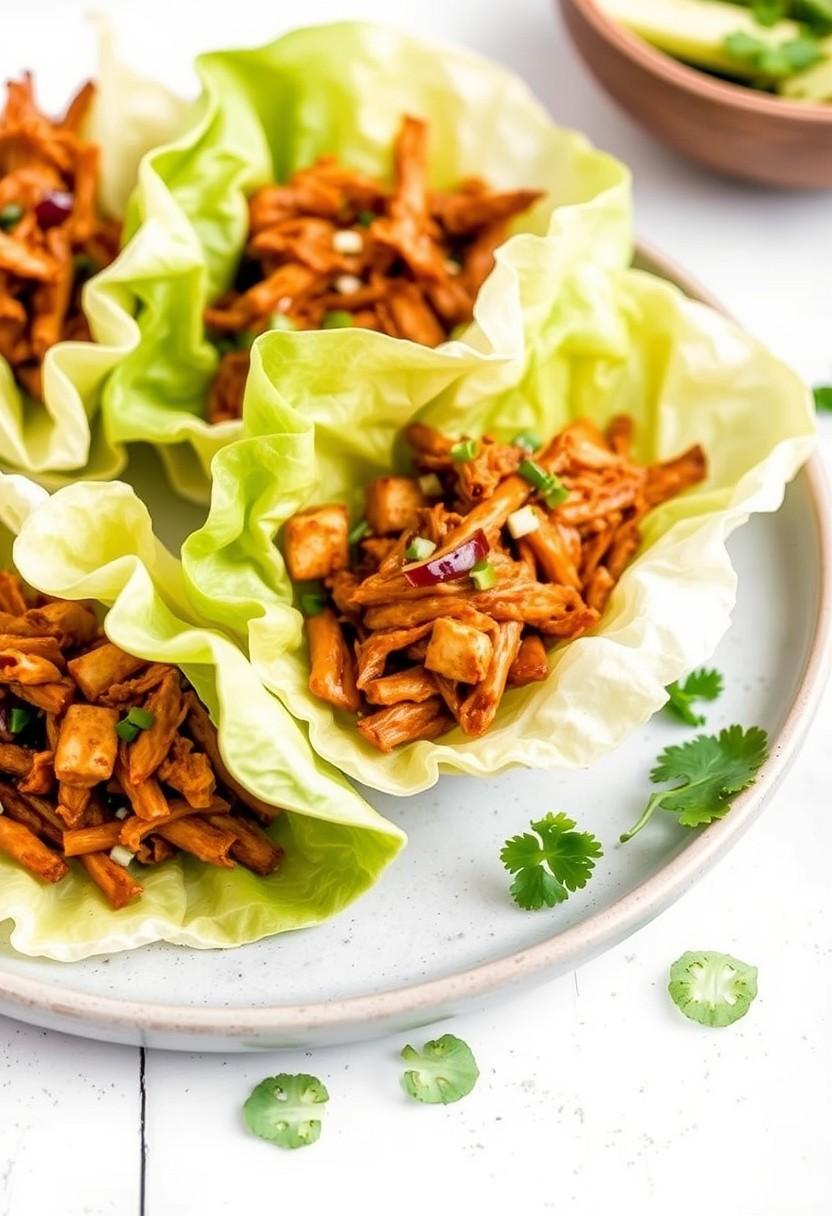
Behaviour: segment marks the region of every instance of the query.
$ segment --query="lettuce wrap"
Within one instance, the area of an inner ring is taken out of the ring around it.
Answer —
[[[207,500],[211,457],[242,433],[238,421],[210,425],[205,419],[207,393],[218,363],[217,348],[206,339],[201,315],[233,279],[248,237],[248,196],[263,183],[283,179],[328,152],[356,170],[388,179],[393,139],[405,111],[430,120],[430,168],[437,187],[480,174],[497,188],[536,187],[548,191],[545,199],[518,220],[514,228],[557,240],[596,240],[598,259],[625,265],[630,253],[629,174],[616,160],[592,149],[582,136],[557,128],[519,80],[493,64],[462,51],[433,46],[380,26],[347,23],[300,30],[258,50],[205,54],[196,63],[203,88],[196,121],[187,134],[145,157],[128,216],[128,233],[134,236],[123,261],[97,280],[126,329],[137,319],[135,349],[115,368],[102,397],[109,435],[116,443],[145,440],[158,446],[175,489],[191,499]],[[445,349],[451,365],[473,350],[495,349],[503,360],[522,359],[538,318],[534,299],[522,300],[511,276],[491,277],[480,293],[476,325]],[[319,355],[320,337],[304,334],[295,350],[304,364]],[[422,353],[416,345],[404,342],[398,358],[418,370]],[[354,349],[358,358],[373,348],[363,330]]]
[[[52,496],[19,475],[0,475],[0,516],[3,526],[4,569],[13,565],[32,587],[66,599],[93,599],[109,607],[103,627],[111,640],[128,652],[180,666],[217,723],[221,753],[233,773],[253,794],[284,810],[268,831],[286,851],[280,870],[264,880],[242,867],[219,870],[186,855],[142,870],[143,896],[122,910],[114,912],[79,866],[55,886],[44,885],[0,853],[0,920],[12,919],[11,945],[20,952],[66,961],[128,949],[157,940],[201,948],[234,946],[283,931],[316,924],[336,913],[371,885],[404,843],[404,834],[375,813],[336,770],[313,755],[304,730],[264,687],[238,645],[205,623],[191,601],[187,573],[154,536],[149,514],[130,487],[122,483],[78,483]]]
[[[345,773],[378,790],[409,795],[433,785],[442,771],[486,775],[517,765],[551,768],[586,766],[615,746],[665,703],[665,686],[708,659],[729,625],[737,583],[724,542],[753,512],[777,510],[787,483],[813,449],[814,423],[809,393],[797,376],[723,316],[688,299],[667,282],[636,270],[603,274],[580,253],[539,243],[539,258],[525,262],[512,242],[504,249],[494,278],[513,270],[544,312],[533,354],[524,365],[468,355],[467,374],[456,378],[443,351],[412,351],[381,335],[342,331],[337,335],[266,334],[255,343],[246,407],[271,399],[274,432],[269,443],[271,467],[257,464],[236,444],[215,460],[214,499],[207,522],[183,547],[183,561],[205,615],[247,637],[252,662],[286,707],[307,726],[314,750]],[[624,573],[595,632],[552,650],[548,680],[506,692],[493,726],[483,738],[469,739],[457,729],[434,742],[418,741],[384,756],[362,740],[352,718],[311,696],[302,618],[274,536],[284,521],[307,503],[345,501],[354,520],[363,512],[363,488],[370,479],[393,470],[406,471],[398,438],[403,424],[416,416],[450,434],[490,432],[505,440],[524,429],[548,438],[573,418],[585,416],[603,425],[616,413],[630,413],[636,424],[635,458],[643,462],[671,458],[696,442],[704,445],[709,472],[705,483],[654,510],[643,522],[641,551]]]
[[[0,464],[30,473],[46,485],[60,484],[74,472],[95,478],[112,478],[124,465],[124,452],[103,432],[99,410],[102,386],[114,366],[136,344],[136,330],[126,298],[105,288],[100,275],[86,283],[82,302],[94,341],[61,341],[46,352],[43,368],[44,403],[32,401],[20,388],[6,360],[0,356]],[[123,216],[135,179],[141,155],[183,126],[186,107],[164,88],[138,77],[116,58],[108,32],[103,29],[96,98],[83,134],[100,148],[99,203],[105,216]],[[119,257],[107,270],[105,282],[117,283],[127,268],[135,274],[135,258],[132,252]]]

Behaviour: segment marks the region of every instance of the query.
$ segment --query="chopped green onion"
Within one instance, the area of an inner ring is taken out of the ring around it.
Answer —
[[[0,209],[0,228],[7,231],[14,227],[24,215],[24,208],[18,203],[11,202],[7,204]]]
[[[518,470],[519,474],[533,486],[541,495],[548,506],[554,508],[564,501],[568,496],[569,492],[556,476],[546,470],[536,462],[525,458],[520,464]]]
[[[407,547],[405,553],[406,560],[415,561],[421,561],[426,559],[432,555],[437,547],[436,543],[426,538],[420,537],[415,537]]]
[[[348,541],[351,546],[357,544],[372,531],[370,524],[366,519],[362,519],[359,523],[355,525],[348,535]]]
[[[151,729],[155,724],[155,715],[151,712],[140,707],[132,707],[127,714],[127,721],[141,730]]]
[[[467,439],[454,444],[450,452],[451,457],[454,462],[459,463],[465,462],[474,458],[477,453],[477,442],[473,439]]]
[[[31,720],[33,715],[32,710],[15,706],[10,712],[9,725],[9,729],[12,734],[19,734],[25,729]]]
[[[110,859],[117,864],[123,867],[127,867],[134,859],[134,853],[123,845],[116,845],[110,850],[109,855]]]
[[[535,434],[525,431],[517,434],[512,440],[512,444],[530,452],[534,452],[542,446],[542,442]]]
[[[372,210],[360,210],[357,216],[357,223],[362,227],[369,227],[377,217]]]
[[[102,267],[90,256],[82,252],[77,254],[73,257],[73,269],[76,277],[89,277],[98,271]]]
[[[436,473],[428,473],[418,478],[418,484],[423,495],[427,498],[437,498],[442,496],[443,490],[441,482]]]
[[[330,310],[324,316],[322,322],[322,329],[332,329],[353,327],[354,322],[353,314],[348,311],[344,310]]]
[[[128,743],[133,743],[140,733],[140,728],[125,718],[115,725],[115,730],[118,736],[124,741]]]
[[[508,530],[514,539],[519,539],[539,529],[540,523],[538,515],[532,506],[526,506],[509,514],[507,521]]]
[[[543,494],[544,501],[550,509],[554,509],[568,499],[569,495],[569,491],[558,478],[553,476],[553,485],[551,489]]]
[[[302,614],[307,617],[320,614],[324,609],[326,605],[326,601],[325,596],[319,593],[303,593],[300,598]]]
[[[283,331],[288,332],[297,330],[297,326],[294,320],[289,316],[283,313],[277,312],[273,312],[269,319],[269,329],[273,331]]]
[[[470,572],[470,577],[480,591],[485,591],[490,589],[495,586],[497,579],[496,571],[491,562],[487,559],[482,559],[475,564]]]

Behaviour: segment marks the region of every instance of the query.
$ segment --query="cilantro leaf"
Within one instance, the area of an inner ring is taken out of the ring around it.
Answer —
[[[715,669],[701,668],[691,673],[683,683],[673,682],[666,689],[669,699],[665,708],[673,713],[684,722],[692,726],[702,725],[705,720],[704,716],[696,714],[692,708],[692,703],[697,700],[713,701],[721,695],[724,685],[721,673]]]
[[[832,385],[820,386],[814,388],[813,392],[816,409],[824,411],[832,411]]]
[[[748,64],[758,72],[760,76],[770,81],[782,79],[812,65],[824,57],[819,41],[809,32],[776,45],[772,45],[757,37],[744,31],[737,31],[726,36],[723,42],[723,48],[726,54],[736,61]]]
[[[631,829],[620,836],[621,843],[628,841],[644,827],[656,810],[663,810],[676,815],[681,826],[697,827],[724,817],[736,795],[755,781],[757,771],[768,756],[768,741],[766,732],[757,726],[744,730],[740,725],[734,725],[715,735],[700,735],[684,744],[668,747],[659,757],[650,775],[653,782],[676,781],[680,784],[652,795],[641,817]]]
[[[471,1049],[464,1041],[453,1035],[447,1034],[438,1039],[426,1042],[420,1052],[409,1045],[402,1048],[401,1057],[405,1062],[412,1065],[403,1075],[402,1079],[405,1090],[412,1098],[427,1104],[447,1104],[455,1102],[469,1094],[477,1082],[479,1071]]]
[[[671,966],[668,990],[672,1000],[685,1016],[705,1026],[721,1028],[731,1024],[745,1015],[757,994],[757,969],[729,955],[712,951],[698,952],[686,952]]]
[[[243,1115],[248,1128],[255,1134],[283,1148],[294,1149],[309,1145],[319,1140],[321,1129],[320,1117],[329,1099],[327,1089],[320,1080],[308,1074],[279,1074],[263,1080],[256,1086],[243,1106]]]
[[[517,904],[527,910],[536,910],[565,901],[570,893],[583,888],[590,879],[597,858],[603,855],[601,843],[590,833],[574,831],[577,823],[562,813],[550,813],[530,825],[537,836],[527,833],[506,840],[499,857],[507,870],[516,876],[509,891]]]

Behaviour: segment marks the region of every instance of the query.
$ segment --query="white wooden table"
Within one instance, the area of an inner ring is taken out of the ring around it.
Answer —
[[[478,1055],[483,1078],[471,1098],[448,1110],[410,1104],[398,1088],[398,1040],[324,1051],[229,1057],[166,1054],[90,1043],[0,1020],[0,1216],[215,1213],[357,1211],[412,1216],[461,1210],[595,1216],[605,1210],[681,1216],[827,1216],[832,1188],[832,929],[829,916],[832,821],[829,796],[830,694],[794,769],[760,822],[726,861],[658,922],[579,972],[454,1024]],[[611,106],[577,63],[546,0],[425,0],[417,6],[370,0],[309,0],[286,16],[256,0],[118,3],[96,6],[116,12],[131,59],[185,87],[191,53],[208,46],[263,41],[291,21],[349,16],[394,19],[407,27],[471,45],[525,74],[561,121],[588,131],[595,140],[635,168],[639,232],[695,272],[753,330],[813,380],[832,377],[832,198],[759,192],[708,177],[654,144]],[[55,106],[92,61],[92,39],[79,20],[85,4],[74,0],[0,0],[0,73],[36,67]],[[760,996],[748,1017],[729,1031],[707,1034],[680,1018],[663,992],[667,965],[687,948],[716,948],[736,953],[760,968]],[[322,1141],[308,1152],[282,1153],[243,1131],[238,1109],[252,1086],[270,1072],[313,1071],[329,1085],[331,1100]],[[832,462],[829,424],[823,438],[827,468]]]

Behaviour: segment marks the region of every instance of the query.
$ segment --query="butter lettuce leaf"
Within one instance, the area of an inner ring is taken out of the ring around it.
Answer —
[[[298,30],[260,49],[205,54],[196,63],[203,91],[188,132],[144,158],[128,215],[129,257],[98,280],[98,287],[124,325],[134,327],[134,348],[109,377],[103,396],[108,435],[117,443],[145,440],[158,446],[174,486],[190,499],[207,500],[212,456],[243,433],[238,421],[212,426],[205,419],[207,393],[218,362],[217,349],[205,339],[202,310],[231,283],[248,236],[248,195],[265,182],[283,179],[325,152],[362,171],[389,179],[393,139],[405,111],[424,115],[431,123],[430,167],[437,186],[477,174],[504,188],[531,186],[547,190],[547,197],[514,224],[514,233],[557,234],[580,230],[610,265],[625,265],[631,245],[629,174],[616,160],[593,149],[582,136],[557,128],[521,81],[497,66],[466,52],[428,44],[390,29],[362,23],[344,23]],[[481,291],[476,324],[457,342],[445,346],[444,364],[457,373],[472,355],[498,351],[504,360],[521,357],[540,316],[537,298],[520,292],[511,274],[497,270]],[[294,352],[307,367],[323,353],[341,359],[340,332],[331,331],[321,349],[318,334],[301,334]],[[372,334],[355,330],[348,348],[352,359],[372,358]],[[402,369],[420,369],[421,348],[401,341]]]
[[[777,510],[789,480],[814,448],[814,419],[810,396],[800,379],[733,323],[646,272],[603,270],[582,243],[519,235],[502,250],[494,277],[512,279],[543,314],[533,349],[524,360],[408,347],[379,334],[359,335],[349,330],[299,337],[290,333],[265,334],[253,347],[248,423],[263,434],[226,449],[214,461],[214,497],[206,524],[185,542],[182,560],[201,612],[241,638],[265,682],[307,728],[315,750],[347,775],[384,792],[409,795],[432,785],[443,771],[485,775],[519,765],[547,768],[586,766],[613,748],[666,703],[665,687],[707,661],[729,624],[737,580],[725,547],[728,536],[754,512]],[[357,517],[366,481],[404,465],[399,430],[414,414],[452,433],[494,432],[505,439],[525,429],[547,437],[573,417],[588,416],[603,424],[620,411],[634,416],[639,459],[670,458],[696,442],[704,445],[710,467],[706,482],[651,513],[644,522],[642,549],[617,586],[595,632],[553,650],[547,681],[507,692],[489,734],[472,740],[458,731],[382,755],[361,739],[353,719],[310,696],[304,630],[279,548],[279,528],[301,505],[344,499]]]
[[[66,961],[126,949],[158,940],[202,948],[232,946],[328,919],[370,886],[403,845],[404,835],[375,812],[336,769],[313,755],[304,728],[264,687],[239,645],[205,621],[193,604],[182,566],[155,538],[149,514],[130,487],[121,483],[78,483],[51,496],[20,476],[1,476],[0,517],[5,528],[3,557],[8,561],[14,532],[13,562],[24,578],[42,592],[71,599],[92,599],[109,607],[104,628],[113,642],[142,657],[176,664],[183,670],[217,723],[221,751],[230,769],[248,789],[284,811],[269,830],[287,853],[279,871],[264,880],[241,867],[221,872],[186,856],[142,872],[144,896],[126,908],[113,912],[84,874],[75,870],[57,886],[44,886],[7,858],[0,856],[0,919],[14,921],[10,942],[17,951]]]

